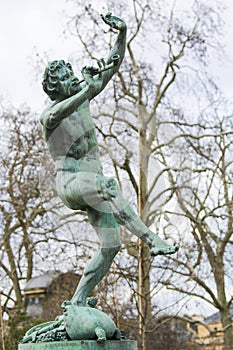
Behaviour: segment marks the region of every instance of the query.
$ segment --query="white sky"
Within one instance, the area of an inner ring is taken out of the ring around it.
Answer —
[[[0,45],[1,49],[0,64],[0,95],[4,100],[9,100],[15,107],[25,102],[34,108],[42,108],[45,97],[41,87],[41,81],[36,81],[30,64],[35,56],[36,51],[42,55],[46,52],[59,58],[67,58],[63,56],[68,54],[74,49],[69,40],[65,40],[62,34],[65,24],[65,17],[63,13],[66,1],[62,0],[7,0],[1,5],[0,22]],[[72,38],[73,43],[75,38]]]
[[[67,59],[75,50],[76,38],[65,39],[62,33],[65,27],[65,21],[64,10],[67,6],[66,0],[2,0],[0,19],[0,45],[1,49],[0,62],[0,100],[11,102],[16,108],[25,102],[34,109],[40,111],[43,107],[45,96],[41,87],[41,81],[35,81],[32,65],[29,65],[35,57],[36,49],[42,56],[44,52],[48,52],[51,59]],[[228,98],[233,98],[233,42],[232,38],[233,28],[233,4],[232,0],[221,0],[229,7],[224,17],[226,22],[226,34],[224,38],[226,45],[226,51],[228,55],[228,60],[221,62],[218,67],[213,66],[212,69],[216,69],[216,74],[220,85],[224,90]],[[97,2],[96,6],[100,7],[100,1],[96,0]]]

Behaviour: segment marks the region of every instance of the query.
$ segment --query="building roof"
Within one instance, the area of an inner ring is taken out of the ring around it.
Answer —
[[[216,322],[220,321],[220,312],[217,312],[211,315],[204,319],[206,320],[203,320],[207,323]],[[233,305],[232,305],[230,310],[231,312],[232,320],[233,318]]]
[[[59,271],[50,271],[52,270],[48,271],[42,275],[40,275],[29,280],[26,284],[24,289],[25,291],[28,290],[44,288],[47,288],[55,278],[61,274],[61,272]]]

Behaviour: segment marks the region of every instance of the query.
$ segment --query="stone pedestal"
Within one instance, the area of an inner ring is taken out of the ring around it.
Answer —
[[[137,350],[137,342],[132,340],[110,340],[103,343],[98,343],[94,340],[77,340],[73,341],[48,342],[19,344],[18,350]]]

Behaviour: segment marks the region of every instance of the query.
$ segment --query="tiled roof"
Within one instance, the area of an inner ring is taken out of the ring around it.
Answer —
[[[218,312],[215,313],[204,319],[206,320],[203,320],[207,323],[220,321],[220,313]],[[233,304],[231,307],[231,314],[233,320]]]
[[[29,280],[26,284],[24,290],[28,290],[42,288],[47,288],[51,283],[61,272],[59,271],[48,271],[42,275],[35,277]]]

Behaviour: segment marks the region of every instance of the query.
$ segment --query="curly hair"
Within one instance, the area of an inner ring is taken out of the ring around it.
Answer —
[[[45,70],[42,83],[43,89],[50,98],[51,100],[55,100],[57,96],[58,92],[58,84],[59,80],[58,75],[58,70],[62,68],[63,67],[67,67],[73,75],[73,71],[72,67],[70,63],[65,63],[65,61],[63,60],[56,60],[49,63]]]

